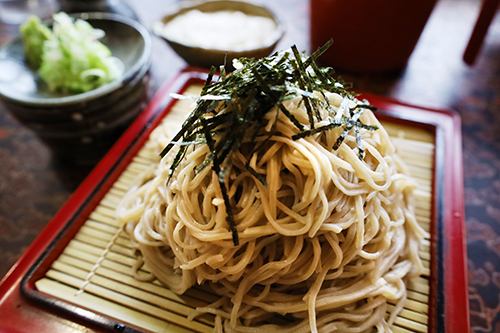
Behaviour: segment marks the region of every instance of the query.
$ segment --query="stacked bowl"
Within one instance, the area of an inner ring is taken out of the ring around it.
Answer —
[[[42,81],[37,72],[26,65],[24,58],[23,44],[20,37],[0,49],[0,85],[0,99],[18,121],[35,132],[39,138],[47,144],[59,158],[80,163],[94,163],[101,158],[144,107],[148,98],[149,69],[151,64],[151,42],[149,34],[145,28],[137,22],[122,16],[106,13],[78,13],[71,16],[87,20],[93,27],[103,30],[106,35],[100,41],[110,49],[113,56],[118,58],[124,63],[124,73],[120,79],[88,92],[72,95],[50,92],[46,84]]]

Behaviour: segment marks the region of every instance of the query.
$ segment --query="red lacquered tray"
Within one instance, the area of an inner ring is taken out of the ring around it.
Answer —
[[[170,92],[181,93],[193,83],[199,84],[205,80],[207,73],[193,69],[187,69],[162,86],[148,106],[98,165],[7,274],[0,282],[0,332],[71,332],[106,331],[134,332],[141,329],[97,312],[69,303],[37,290],[34,283],[43,276],[127,166],[147,139],[150,132],[170,110],[176,102],[169,96]],[[469,321],[465,247],[461,131],[459,117],[452,111],[427,109],[403,104],[377,96],[366,94],[362,96],[379,108],[377,115],[379,119],[432,132],[435,138],[434,164],[432,189],[433,195],[433,205],[431,217],[431,272],[430,277],[429,332],[469,332]]]

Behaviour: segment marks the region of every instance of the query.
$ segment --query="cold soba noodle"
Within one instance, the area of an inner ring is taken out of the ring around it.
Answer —
[[[387,134],[373,114],[371,106],[355,98],[344,86],[327,75],[327,69],[319,69],[312,61],[293,49],[259,61],[241,60],[243,67],[226,77],[223,73],[216,83],[204,87],[195,109],[171,144],[162,152],[164,156],[154,170],[127,193],[118,210],[145,262],[155,277],[179,295],[195,284],[209,284],[220,300],[193,313],[192,317],[208,312],[216,315],[215,330],[229,332],[367,332],[388,332],[406,298],[406,281],[412,276],[419,274],[423,268],[418,255],[420,240],[426,235],[416,222],[411,194],[416,185],[408,175]],[[160,153],[173,135],[165,132],[166,125],[153,130],[148,149]]]

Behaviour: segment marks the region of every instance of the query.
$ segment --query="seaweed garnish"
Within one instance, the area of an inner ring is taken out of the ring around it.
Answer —
[[[318,67],[314,61],[333,43],[330,41],[308,57],[294,46],[288,51],[277,52],[267,58],[259,59],[240,58],[235,65],[236,70],[227,74],[222,65],[218,78],[214,80],[216,68],[212,67],[199,97],[196,98],[196,106],[185,121],[181,129],[159,155],[163,157],[175,146],[179,146],[170,167],[169,182],[175,170],[186,154],[190,145],[206,144],[210,150],[205,159],[194,171],[199,172],[210,165],[216,175],[222,194],[233,244],[239,246],[239,238],[226,185],[227,177],[233,165],[233,154],[239,151],[246,137],[253,145],[251,154],[262,152],[272,135],[277,135],[275,130],[280,112],[288,118],[298,132],[292,139],[297,140],[338,127],[344,127],[342,132],[331,149],[338,149],[350,131],[354,129],[360,159],[364,160],[365,152],[362,145],[360,129],[377,130],[377,126],[364,124],[359,119],[365,109],[376,110],[373,106],[357,101],[356,94],[349,90],[350,86],[339,78],[335,80],[330,74],[332,69]],[[294,117],[282,102],[299,96],[307,111],[309,124],[307,128]],[[257,143],[256,139],[266,124],[263,117],[276,106],[278,108],[271,131],[266,139]],[[335,109],[329,104],[324,91],[339,93],[346,101],[342,107]],[[267,186],[265,176],[260,174],[247,162],[245,167],[258,181]],[[325,109],[330,113],[329,124],[318,126],[321,121],[320,109]],[[356,106],[349,109],[347,101],[356,101]],[[319,99],[317,93],[323,96]]]

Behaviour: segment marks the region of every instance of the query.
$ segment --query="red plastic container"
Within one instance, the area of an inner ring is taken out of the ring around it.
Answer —
[[[312,51],[326,43],[329,39],[333,39],[334,43],[318,61],[324,65],[331,66],[335,69],[358,73],[375,73],[396,71],[404,68],[421,34],[437,0],[328,0],[310,0],[311,47]]]

